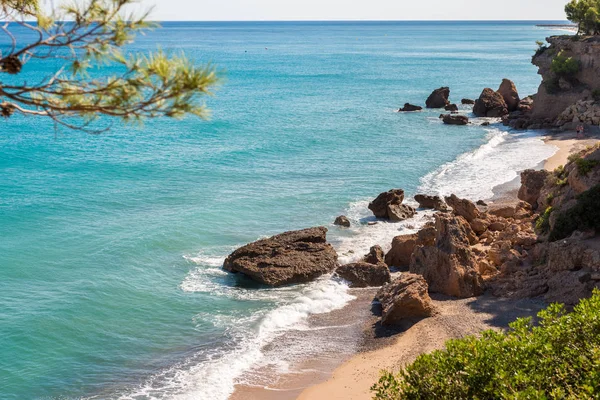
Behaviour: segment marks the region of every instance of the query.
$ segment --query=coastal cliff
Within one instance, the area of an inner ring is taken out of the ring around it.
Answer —
[[[592,101],[589,106],[593,105],[600,96],[600,38],[595,36],[591,37],[568,36],[555,36],[547,38],[548,46],[542,46],[532,58],[532,63],[539,68],[538,72],[542,77],[542,82],[539,87],[531,112],[531,119],[536,120],[551,119],[556,122],[558,117],[570,107],[581,101]],[[585,122],[585,118],[578,118],[579,115],[584,116],[589,107],[580,107],[576,122]],[[560,119],[561,125],[574,120]]]

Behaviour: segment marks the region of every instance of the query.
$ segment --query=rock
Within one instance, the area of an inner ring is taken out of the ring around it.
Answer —
[[[384,263],[384,252],[380,245],[376,245],[371,247],[369,252],[368,254],[364,256],[364,262],[372,264],[379,264]]]
[[[334,225],[345,227],[350,227],[351,225],[351,224],[349,220],[346,216],[342,215],[336,218],[334,222]]]
[[[466,105],[471,105],[475,104],[475,101],[471,99],[467,99],[465,98],[461,100],[461,104]]]
[[[488,228],[490,223],[486,220],[485,219],[475,218],[470,223],[470,225],[474,232],[478,235],[480,235],[484,233]]]
[[[382,308],[382,316],[381,321],[382,325],[394,325],[407,318],[419,318],[432,316],[435,312],[435,308],[428,293],[428,285],[423,277],[415,274],[402,274],[399,278],[381,288],[376,297],[380,301]]]
[[[498,93],[489,88],[485,88],[481,94],[478,100],[476,100],[473,110],[474,114],[479,117],[501,117],[508,114],[507,106],[502,96]]]
[[[470,122],[469,121],[468,117],[463,115],[456,115],[446,114],[442,119],[444,124],[453,125],[466,125]]]
[[[426,108],[442,108],[449,104],[448,97],[449,99],[450,89],[447,87],[441,87],[441,88],[434,90],[431,95],[427,98],[426,103]]]
[[[458,111],[458,106],[455,104],[449,104],[444,107],[445,111],[456,112]]]
[[[463,217],[469,222],[470,222],[481,215],[479,211],[474,203],[466,199],[459,199],[456,195],[452,194],[451,196],[445,198],[446,203],[452,208],[455,214]]]
[[[308,282],[326,273],[333,271],[337,265],[337,255],[334,249],[326,240],[327,229],[323,226],[296,231],[287,232],[265,239],[259,240],[244,246],[236,250],[227,257],[223,266],[225,270],[236,273],[242,273],[256,281],[271,286],[279,286],[289,284]]]
[[[520,254],[513,249],[510,241],[498,241],[493,243],[488,252],[488,257],[492,264],[499,267],[508,262],[518,262],[520,258]]]
[[[516,207],[514,206],[507,205],[503,206],[499,206],[493,207],[492,208],[488,210],[489,214],[504,218],[511,218],[515,216],[516,212]]]
[[[492,223],[488,226],[488,230],[496,232],[497,231],[504,231],[502,230],[506,229],[506,224],[502,222],[497,221]]]
[[[374,201],[369,204],[368,208],[373,212],[376,217],[396,222],[405,220],[414,216],[416,213],[415,209],[407,205],[402,204],[404,197],[404,191],[401,189],[393,189],[389,191],[381,193]]]
[[[391,248],[385,256],[385,262],[389,267],[393,266],[402,269],[408,270],[411,261],[411,257],[417,243],[418,238],[418,234],[410,234],[408,235],[400,235],[393,238]]]
[[[483,126],[490,126],[490,122],[489,121],[485,121],[480,125]]]
[[[478,205],[482,206],[487,207],[488,204],[484,201],[483,200],[479,200],[475,203]]]
[[[439,211],[447,211],[448,207],[444,201],[440,196],[434,195],[435,196],[429,195],[418,194],[414,196],[414,200],[418,203],[421,208],[429,209],[433,209]]]
[[[408,112],[421,111],[423,107],[414,105],[407,103],[405,103],[403,108],[401,108],[397,111],[402,112]]]
[[[410,272],[422,275],[428,283],[430,291],[462,298],[476,296],[482,294],[484,289],[483,281],[479,273],[477,260],[470,246],[474,234],[466,220],[461,217],[443,213],[435,214],[435,229],[436,235],[434,244],[430,246],[416,246],[410,265]]]
[[[518,192],[518,198],[530,204],[534,209],[537,207],[541,189],[542,189],[546,180],[551,173],[545,170],[536,171],[536,170],[529,169],[521,172],[521,186]]]
[[[389,270],[385,264],[374,264],[363,262],[341,265],[336,270],[337,275],[350,283],[350,287],[375,287],[382,286],[391,281],[391,276]]]
[[[505,102],[508,110],[508,112],[516,111],[519,107],[520,99],[514,82],[508,79],[503,79],[501,84],[497,92],[501,95]]]

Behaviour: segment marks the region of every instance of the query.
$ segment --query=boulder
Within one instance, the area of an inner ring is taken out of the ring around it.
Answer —
[[[411,257],[417,243],[418,238],[418,234],[410,234],[408,235],[400,235],[393,238],[391,248],[385,256],[385,263],[389,266],[393,266],[402,269],[408,270],[411,261]]]
[[[227,257],[223,266],[225,270],[236,273],[241,273],[260,283],[271,286],[279,286],[289,284],[308,282],[326,273],[333,271],[337,265],[337,254],[333,248],[326,240],[327,229],[323,226],[295,231],[286,232],[266,239],[259,240],[244,246],[236,250]]]
[[[452,208],[455,214],[464,218],[469,222],[479,217],[480,213],[475,204],[467,199],[461,199],[453,194],[445,198],[446,203]]]
[[[506,103],[500,94],[489,88],[485,88],[482,92],[479,98],[475,102],[473,110],[474,114],[479,117],[501,117],[509,113]]]
[[[400,112],[408,112],[421,111],[423,107],[414,105],[407,103],[405,103],[403,107],[398,110]]]
[[[461,104],[466,105],[471,105],[475,104],[475,101],[471,99],[467,99],[465,98],[461,100]]]
[[[418,203],[421,208],[429,209],[433,209],[439,211],[447,211],[448,207],[444,201],[440,196],[425,195],[421,194],[414,195],[414,200]]]
[[[447,111],[453,112],[457,112],[458,111],[458,107],[457,105],[452,103],[445,106],[444,109]]]
[[[405,220],[414,216],[416,213],[415,209],[410,206],[402,204],[404,197],[404,191],[401,189],[393,189],[389,191],[381,193],[376,199],[369,204],[368,208],[373,212],[376,217],[396,222]]]
[[[430,291],[461,298],[476,296],[482,294],[484,290],[483,281],[478,271],[478,261],[470,246],[475,235],[468,223],[463,217],[444,213],[435,214],[435,229],[436,235],[434,244],[429,246],[416,246],[411,260],[410,269],[411,273],[422,275],[428,283]]]
[[[484,233],[488,228],[490,224],[489,220],[478,218],[474,218],[470,223],[470,225],[474,232],[478,235],[480,235]]]
[[[426,108],[442,108],[449,104],[448,97],[449,99],[450,89],[447,87],[442,87],[433,91],[431,95],[427,98],[426,103]]]
[[[515,111],[519,109],[520,100],[519,95],[514,82],[508,79],[503,79],[501,84],[497,92],[501,95],[505,102],[507,107],[508,112]]]
[[[545,170],[541,170],[537,171],[529,168],[521,173],[521,186],[518,192],[518,198],[530,204],[535,209],[537,206],[540,193],[548,177],[551,173]]]
[[[364,256],[364,262],[372,264],[378,264],[385,263],[384,260],[384,252],[380,245],[376,245],[371,247],[369,253]]]
[[[394,325],[407,318],[421,318],[431,316],[435,314],[435,308],[428,293],[428,287],[427,283],[423,277],[415,274],[402,274],[399,278],[381,288],[376,296],[382,307],[382,316],[381,321],[382,325]]]
[[[489,214],[504,218],[512,218],[515,216],[516,212],[516,205],[502,205],[500,206],[493,206],[488,210]]]
[[[385,264],[374,264],[362,262],[339,266],[336,270],[337,275],[350,283],[350,287],[378,287],[390,282],[391,280],[391,276],[389,270]]]
[[[466,125],[470,122],[469,121],[468,117],[463,115],[456,115],[448,114],[443,116],[442,120],[444,124],[453,125]]]
[[[334,225],[345,227],[350,227],[351,225],[351,224],[349,220],[346,216],[342,215],[336,218],[334,222]]]

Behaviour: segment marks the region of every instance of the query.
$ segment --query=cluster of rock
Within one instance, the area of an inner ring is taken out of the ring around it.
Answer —
[[[382,193],[368,205],[368,207],[378,219],[379,218],[395,222],[402,221],[412,217],[416,214],[416,210],[412,207],[403,203],[404,197],[404,191],[401,189],[393,189],[389,191]]]
[[[521,102],[515,83],[508,79],[503,79],[499,89],[495,91],[489,88],[485,88],[479,97],[475,102],[473,112],[477,117],[488,117],[499,118],[518,110]]]
[[[566,128],[574,129],[579,125],[583,124],[600,126],[600,103],[592,99],[593,100],[581,100],[570,106],[558,116],[555,122],[555,126],[563,126]]]

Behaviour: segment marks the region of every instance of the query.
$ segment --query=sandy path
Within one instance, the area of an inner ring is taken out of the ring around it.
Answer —
[[[388,346],[372,351],[358,354],[335,370],[332,377],[324,383],[305,389],[297,399],[301,400],[320,400],[325,399],[364,400],[371,399],[370,387],[377,381],[383,369],[396,370],[415,360],[418,355],[442,348],[447,340],[481,332],[487,329],[507,328],[509,322],[519,317],[535,315],[544,305],[539,301],[498,299],[488,296],[458,300],[443,300],[439,297],[434,301],[440,312],[436,317],[421,320],[413,325],[405,327],[405,331],[397,336],[395,342]]]

